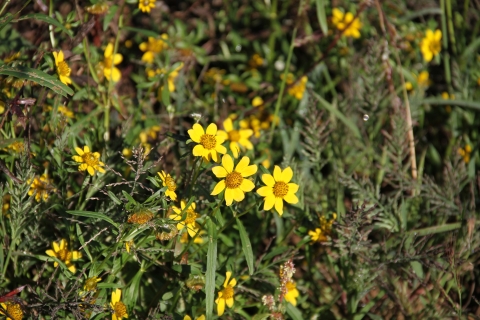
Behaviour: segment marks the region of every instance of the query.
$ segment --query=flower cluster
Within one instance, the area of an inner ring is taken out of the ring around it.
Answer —
[[[470,156],[472,152],[472,149],[470,145],[468,144],[463,148],[459,148],[458,150],[458,154],[461,155],[465,163],[469,163],[470,161]]]
[[[148,37],[148,41],[146,42],[142,42],[139,47],[141,51],[145,52],[142,56],[141,60],[147,63],[153,63],[154,61],[155,55],[163,51],[168,48],[168,42],[167,44],[168,38],[169,38],[167,34],[161,34],[160,39],[156,39],[153,37]]]
[[[288,73],[285,81],[288,86],[289,86],[288,90],[288,94],[298,100],[302,100],[305,91],[307,82],[308,82],[308,78],[307,76],[303,76],[298,80],[295,81],[294,75],[292,73]],[[282,73],[281,77],[282,81],[284,79],[284,75]]]
[[[9,302],[5,303],[3,302],[0,304],[3,309],[4,310],[0,309],[0,314],[7,316],[7,320],[22,320],[23,318],[24,313],[23,312],[22,307],[19,303]]]
[[[339,8],[334,8],[332,11],[333,16],[332,21],[333,24],[338,30],[343,32],[343,35],[347,37],[360,38],[361,35],[360,32],[362,25],[358,18],[355,18],[351,12],[343,13]]]

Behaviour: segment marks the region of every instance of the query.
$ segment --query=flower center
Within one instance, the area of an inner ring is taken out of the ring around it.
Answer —
[[[68,65],[65,61],[59,61],[57,65],[57,71],[59,75],[64,76],[69,76],[71,71]]]
[[[234,294],[234,289],[230,286],[228,286],[222,290],[223,293],[222,298],[224,298],[226,300],[232,298],[233,298]]]
[[[57,257],[62,261],[68,261],[70,257],[70,251],[69,253],[68,249],[64,248],[65,249],[61,249],[58,253],[57,251]]]
[[[201,136],[200,143],[205,149],[210,150],[215,149],[216,145],[216,140],[215,136],[209,134],[205,134]]]
[[[83,160],[88,166],[92,167],[97,166],[99,162],[97,158],[90,152],[88,153],[84,153],[83,157],[82,155]]]
[[[114,307],[114,312],[115,314],[118,318],[122,318],[126,316],[127,314],[127,310],[125,304],[122,302],[117,302]]]
[[[243,180],[243,178],[241,174],[235,171],[232,172],[228,174],[227,175],[225,180],[226,184],[226,187],[232,189],[238,188],[241,184]]]
[[[289,292],[295,289],[296,289],[296,287],[295,283],[291,282],[293,281],[288,281],[286,284],[286,288],[288,293]]]
[[[144,0],[143,3],[144,1],[144,6],[149,6],[150,4],[150,0]]]
[[[19,304],[8,304],[6,308],[7,314],[13,318],[10,319],[16,320],[21,320],[23,317],[23,312]],[[7,318],[9,319],[11,318]]]
[[[184,222],[186,224],[193,224],[197,218],[198,216],[198,214],[192,209],[188,209],[187,212],[187,216]]]
[[[273,192],[276,198],[277,197],[283,198],[288,192],[288,186],[285,182],[279,181],[275,183],[275,184],[273,187]]]
[[[240,140],[240,134],[238,130],[233,130],[229,132],[228,131],[229,140],[232,141],[236,142]]]
[[[165,179],[165,184],[167,187],[169,191],[175,191],[176,189],[176,184],[173,178],[169,176],[168,175]]]

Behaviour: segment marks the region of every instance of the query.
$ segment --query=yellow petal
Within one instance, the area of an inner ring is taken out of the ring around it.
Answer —
[[[88,167],[89,166],[85,163],[82,163],[79,167],[79,171],[85,171]]]
[[[214,189],[211,193],[211,195],[217,195],[224,190],[226,186],[225,181],[226,180],[220,180],[222,181],[218,182],[214,188]]]
[[[289,192],[289,193],[282,198],[287,202],[291,204],[295,204],[299,201],[296,195],[292,193]]]
[[[227,118],[223,123],[223,126],[226,132],[229,132],[233,130],[233,124],[231,118]]]
[[[205,133],[204,129],[203,128],[200,124],[196,123],[195,123],[192,128],[193,129],[188,130],[188,132],[192,140],[198,143],[199,143],[201,138]]]
[[[219,144],[219,145],[216,146],[215,151],[221,154],[226,154],[227,151],[225,147]]]
[[[225,197],[226,205],[229,206],[231,205],[234,199],[234,193],[233,189],[227,188],[225,190]]]
[[[243,180],[239,188],[241,190],[245,192],[249,192],[253,190],[255,187],[254,183],[251,181],[247,179],[243,179]]]
[[[49,256],[54,257],[56,257],[56,254],[53,250],[49,249],[50,250],[46,250],[46,254]]]
[[[283,199],[281,198],[276,198],[275,201],[275,208],[276,210],[279,214],[281,217],[283,214]]]
[[[118,302],[120,301],[121,297],[121,291],[118,287],[116,290],[112,292],[111,298],[111,302],[113,306],[114,305]]]
[[[207,128],[206,130],[206,134],[209,134],[215,136],[217,132],[217,127],[215,123],[211,123]]]
[[[68,266],[68,270],[73,273],[77,272],[76,271],[76,267],[72,264]]]
[[[84,150],[83,148],[84,153],[89,153],[90,152],[90,148],[88,146],[84,146]]]
[[[232,278],[230,282],[229,283],[230,286],[233,287],[237,284],[237,282],[235,278]]]
[[[214,162],[218,162],[219,161],[219,157],[217,152],[214,150],[209,151],[207,152],[209,153],[211,157]]]
[[[271,195],[273,195],[273,191],[272,187],[266,186],[265,186],[258,189],[257,192],[260,196],[265,197]]]
[[[226,154],[222,157],[222,165],[227,172],[230,173],[233,171],[234,165],[233,160],[230,155]]]
[[[81,148],[75,147],[75,149],[78,155],[82,156],[84,153],[84,152]]]
[[[273,187],[275,184],[275,180],[273,176],[269,174],[263,174],[262,177],[262,181],[268,186],[273,188]]]
[[[107,58],[108,58],[112,56],[114,47],[112,43],[109,43],[106,48],[104,53],[104,57]]]
[[[226,277],[224,282],[223,285],[224,287],[228,287],[227,286],[231,277],[232,273],[231,271],[227,271],[226,273]]]
[[[226,177],[227,173],[227,171],[221,166],[217,166],[213,168],[212,167],[212,172],[214,173],[217,178],[222,178]]]
[[[77,260],[81,258],[82,256],[81,252],[77,251],[73,251],[72,254],[72,260]]]
[[[123,60],[123,56],[121,54],[117,53],[117,55],[116,53],[113,59],[113,65],[117,65],[121,63]]]
[[[65,249],[67,244],[66,245],[66,241],[65,239],[61,239],[59,246],[60,251],[61,250]]]
[[[253,164],[255,165],[251,165],[244,169],[241,173],[242,177],[248,177],[256,173],[258,169],[257,165]]]
[[[234,299],[232,298],[228,298],[230,299],[226,299],[226,303],[229,308],[230,308],[232,307],[234,303]]]
[[[300,186],[294,183],[288,183],[288,192],[291,193],[296,193],[298,191],[299,187]]]
[[[52,242],[52,246],[54,251],[57,252],[59,252],[61,248],[60,247],[58,243],[56,242]]]
[[[273,176],[276,182],[277,181],[281,181],[281,180],[282,174],[281,176],[282,171],[280,167],[279,166],[275,166],[274,169]]]
[[[220,298],[220,299],[216,300],[218,301],[217,306],[217,313],[219,317],[223,315],[225,308],[225,299]]]
[[[288,167],[284,169],[281,175],[281,179],[280,181],[287,183],[291,180],[293,176],[293,172],[291,168],[289,167]],[[277,181],[279,181],[278,179]]]
[[[238,158],[240,150],[240,149],[237,142],[231,142],[230,145],[230,150],[231,150],[234,157],[234,158]]]
[[[242,201],[245,197],[245,195],[243,191],[239,188],[234,188],[236,189],[230,189],[233,190],[233,194],[234,200],[238,202]]]
[[[274,206],[275,204],[276,198],[273,194],[273,191],[272,194],[265,197],[264,208],[265,211],[271,210]]]
[[[196,156],[204,156],[205,150],[206,150],[201,144],[197,144],[193,149],[193,155]]]
[[[241,173],[246,169],[249,164],[250,160],[248,157],[245,156],[241,158],[241,159],[235,168],[235,171]]]
[[[95,171],[93,167],[89,166],[87,168],[88,173],[92,176],[95,174]]]

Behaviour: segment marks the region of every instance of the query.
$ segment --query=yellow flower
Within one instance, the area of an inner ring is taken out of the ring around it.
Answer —
[[[47,256],[55,257],[61,261],[64,262],[70,272],[75,273],[77,268],[72,264],[71,260],[77,260],[81,258],[81,253],[77,251],[69,251],[67,243],[65,239],[61,239],[60,243],[52,242],[52,246],[53,250],[50,249],[46,251]],[[56,267],[58,266],[58,262],[55,262],[54,265]]]
[[[0,101],[0,114],[3,114],[5,110],[5,102],[1,100]]]
[[[162,34],[160,39],[156,39],[153,37],[148,37],[148,42],[142,42],[139,47],[141,51],[145,52],[142,57],[141,60],[147,63],[153,63],[155,54],[159,53],[168,48],[168,43],[165,41],[169,39],[168,34]],[[141,3],[142,0],[140,0]]]
[[[225,308],[225,304],[230,308],[233,306],[234,302],[234,290],[233,288],[236,284],[237,283],[235,278],[230,279],[232,273],[229,271],[226,272],[226,277],[225,281],[223,285],[224,289],[218,292],[219,295],[215,302],[216,304],[217,302],[217,310],[218,316],[222,316],[224,312]]]
[[[308,82],[308,78],[307,76],[303,76],[299,81],[294,82],[294,75],[291,73],[287,73],[287,77],[285,82],[289,85],[288,91],[289,95],[294,97],[299,100],[301,100],[305,91],[306,87],[306,83]],[[280,76],[282,80],[284,79],[284,75],[283,74]]]
[[[7,64],[16,60],[19,58],[20,58],[21,54],[20,52],[15,52],[17,53],[14,53],[8,56],[3,59],[4,63]]]
[[[71,70],[68,66],[68,65],[64,60],[64,55],[63,51],[59,51],[57,52],[53,52],[53,56],[54,56],[57,73],[61,82],[67,85],[72,83],[70,76]]]
[[[195,318],[195,320],[205,320],[205,315],[201,315],[200,317]],[[190,316],[186,315],[185,315],[183,320],[192,320],[192,318]]]
[[[87,170],[90,175],[93,176],[96,170],[97,171],[104,174],[105,170],[101,167],[105,165],[105,164],[99,160],[101,154],[97,152],[90,152],[89,146],[84,146],[83,151],[81,148],[75,147],[75,149],[78,155],[72,156],[72,159],[78,163],[81,163],[77,170],[82,171]]]
[[[222,158],[222,165],[214,167],[212,171],[217,178],[225,178],[216,184],[213,191],[212,190],[211,195],[217,195],[225,189],[225,197],[226,205],[230,206],[234,200],[238,202],[242,201],[245,197],[245,192],[249,192],[253,190],[255,186],[253,182],[245,178],[257,173],[257,165],[249,165],[250,159],[245,156],[242,158],[234,169],[234,162],[230,155],[226,154]]]
[[[0,310],[0,314],[4,315],[8,315],[5,320],[22,320],[23,318],[23,313],[21,305],[17,303],[8,302],[6,303],[2,303],[0,304],[4,310]],[[5,310],[6,312],[2,311]]]
[[[162,181],[164,188],[166,185],[167,189],[165,195],[169,197],[170,199],[175,201],[177,198],[175,191],[177,187],[175,182],[173,178],[168,174],[167,174],[162,170],[161,172],[157,172]]]
[[[226,140],[217,133],[217,128],[216,124],[212,123],[207,127],[206,132],[200,124],[195,123],[192,128],[188,130],[188,134],[193,142],[198,143],[193,149],[193,155],[201,157],[207,162],[211,159],[216,162],[218,162],[219,158],[218,154],[224,154],[227,152],[226,148],[221,144]]]
[[[472,149],[470,145],[468,144],[463,148],[459,148],[458,150],[458,154],[462,156],[465,163],[469,163],[470,161],[470,155],[472,151]]]
[[[61,114],[68,118],[74,118],[74,113],[65,106],[59,106],[57,109]]]
[[[47,201],[49,196],[49,192],[51,191],[55,192],[55,188],[52,187],[52,180],[50,179],[49,178],[47,174],[43,174],[42,176],[38,177],[39,176],[34,177],[33,181],[29,180],[26,182],[31,183],[30,188],[28,195],[31,196],[35,195],[35,200],[40,203],[40,200]]]
[[[240,147],[245,148],[249,150],[253,150],[253,144],[249,140],[253,133],[253,130],[249,129],[241,129],[237,130],[233,128],[233,123],[230,117],[223,122],[223,126],[225,131],[219,129],[217,135],[221,137],[225,140],[229,140],[230,142],[229,146],[234,156],[234,158],[238,158],[240,149]]]
[[[2,206],[2,214],[5,215],[6,215],[10,207],[11,197],[11,195],[7,194],[6,193],[3,197]]]
[[[259,54],[255,53],[250,59],[248,63],[249,67],[253,69],[255,69],[262,66],[264,62],[264,60]]]
[[[252,105],[253,107],[257,107],[262,106],[264,102],[262,98],[258,96],[256,96],[252,101]]]
[[[223,76],[226,72],[226,70],[213,67],[208,70],[205,73],[204,77],[206,82],[212,84],[220,83],[223,77]]]
[[[186,207],[187,203],[183,200],[181,200],[181,208],[174,206],[172,208],[175,213],[169,214],[169,218],[176,221],[180,221],[177,225],[177,230],[183,230],[183,228],[187,227],[187,231],[190,237],[194,237],[200,228],[200,225],[195,220],[199,218],[200,214],[195,211],[196,207],[196,203],[192,202],[187,209]],[[182,212],[186,212],[186,216],[185,220],[181,221],[182,219]]]
[[[194,243],[197,244],[202,244],[204,243],[204,239],[201,237],[206,234],[206,231],[204,230],[200,230],[197,236],[196,238],[195,236]],[[189,236],[188,232],[183,232],[180,238],[180,243],[181,243],[185,244],[189,242]]]
[[[347,37],[360,38],[360,30],[362,25],[358,18],[354,19],[354,15],[350,12],[344,13],[340,10],[338,8],[334,8],[332,12],[333,16],[332,18],[332,22],[338,30],[343,31],[343,35]]]
[[[426,62],[430,62],[433,58],[435,56],[439,54],[441,50],[441,42],[442,34],[441,30],[437,29],[434,33],[432,30],[427,30],[424,38],[422,39],[421,44],[421,50],[423,57]]]
[[[323,232],[321,228],[316,228],[313,232],[313,230],[310,230],[308,233],[311,238],[311,242],[326,242],[328,239],[326,235]]]
[[[293,176],[292,168],[288,167],[283,170],[278,166],[274,166],[273,176],[269,174],[262,174],[262,181],[267,185],[256,190],[260,196],[264,197],[264,210],[270,210],[274,207],[281,217],[283,213],[283,200],[290,204],[294,204],[298,203],[298,199],[295,194],[300,187],[294,183],[289,183]]]
[[[146,12],[150,13],[151,9],[155,8],[155,0],[139,0],[139,6],[138,4],[139,9],[143,12]]]
[[[431,80],[429,78],[429,72],[427,71],[421,71],[418,75],[418,76],[413,73],[412,74],[412,75],[415,80],[418,87],[424,90],[431,84]],[[413,90],[414,86],[411,82],[406,82],[405,84],[405,88],[408,92],[409,91]]]
[[[7,149],[12,150],[13,152],[18,154],[24,152],[25,150],[25,146],[23,141],[16,141],[7,146]]]
[[[320,217],[319,221],[320,225],[320,227],[310,231],[308,233],[311,238],[312,243],[315,242],[324,242],[328,241],[328,237],[327,236],[331,235],[332,231],[332,227],[334,222],[337,218],[337,214],[333,212],[332,218],[328,220],[327,220],[325,216]]]
[[[88,278],[85,280],[84,289],[86,291],[90,291],[95,292],[97,288],[97,284],[100,280],[101,282],[101,278],[95,277],[96,276]]]
[[[131,248],[134,247],[134,241],[132,240],[128,241],[125,241],[125,246],[127,253],[130,253]]]
[[[295,306],[297,305],[297,301],[296,300],[299,295],[299,292],[297,288],[296,289],[296,284],[291,280],[286,283],[286,291],[287,291],[284,296],[285,300]]]
[[[119,69],[114,66],[122,63],[123,57],[120,53],[113,54],[114,47],[112,43],[109,43],[106,48],[104,54],[104,60],[102,63],[104,75],[109,81],[118,82],[121,78],[121,73]]]
[[[128,318],[127,309],[124,303],[120,301],[121,295],[121,290],[117,288],[116,290],[112,292],[110,305],[113,309],[112,320],[116,320],[124,318]]]
[[[451,95],[447,92],[442,92],[441,96],[442,98],[442,99],[446,100],[450,100],[451,98],[451,100],[455,99],[455,95],[453,94]],[[446,105],[445,108],[448,113],[452,112],[450,111],[452,110],[450,105]]]

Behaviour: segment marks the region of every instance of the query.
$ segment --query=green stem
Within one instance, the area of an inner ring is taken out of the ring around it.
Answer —
[[[444,70],[445,74],[446,82],[448,86],[448,91],[451,92],[453,91],[451,86],[451,82],[450,61],[448,51],[447,23],[445,15],[446,9],[445,0],[441,0],[440,2],[442,14],[441,17],[442,35],[443,35],[442,39],[444,55]]]
[[[449,37],[452,45],[452,49],[454,54],[456,55],[456,42],[455,38],[453,21],[452,16],[452,9],[451,0],[446,0],[446,10],[448,26]]]
[[[53,25],[49,25],[49,34],[51,42],[52,48],[55,48],[55,41]],[[49,9],[49,16],[53,18],[53,0],[50,0]]]
[[[278,26],[277,17],[277,0],[273,0],[271,7],[270,15],[271,25],[271,33],[268,41],[268,45],[269,51],[267,57],[268,64],[268,68],[265,80],[268,82],[272,82],[273,76],[274,63],[275,55],[275,45],[277,33]]]
[[[4,4],[0,10],[0,17],[3,13],[3,12],[8,4],[10,3],[10,0],[7,0]]]
[[[193,166],[195,169],[193,178],[190,182],[190,185],[188,193],[189,198],[191,197],[192,189],[193,191],[193,186],[198,177],[202,163],[202,158],[200,157],[196,157],[194,161]],[[199,165],[196,168],[195,166],[197,162],[200,159]]]

